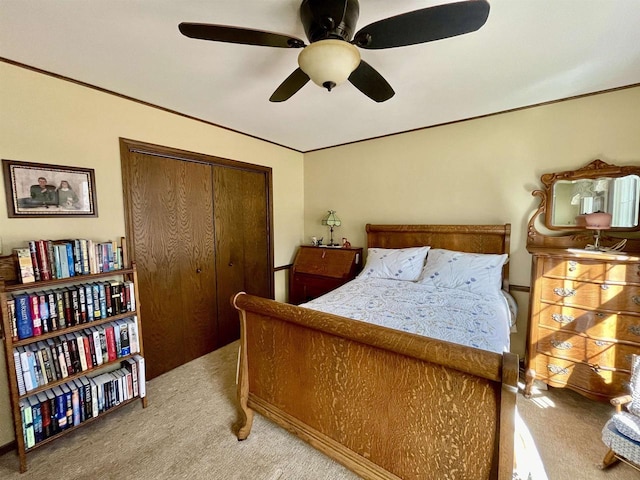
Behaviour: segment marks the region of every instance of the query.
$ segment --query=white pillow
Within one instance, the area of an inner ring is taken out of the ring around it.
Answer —
[[[418,283],[437,287],[458,289],[480,294],[497,294],[501,290],[502,278],[502,268],[508,258],[507,254],[482,254],[468,253],[439,249],[431,249],[428,255],[426,263]]]
[[[414,281],[418,279],[422,271],[427,253],[430,247],[424,246],[399,249],[369,248],[365,267],[358,277],[361,278],[379,278]]]

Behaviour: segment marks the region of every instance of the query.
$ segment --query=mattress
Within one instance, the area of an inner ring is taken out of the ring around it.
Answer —
[[[373,278],[356,278],[335,290],[300,306],[374,324],[385,327],[499,353],[509,351],[510,341],[510,323],[511,315],[507,301],[499,291],[494,295],[481,295],[460,290],[434,287],[413,282]]]

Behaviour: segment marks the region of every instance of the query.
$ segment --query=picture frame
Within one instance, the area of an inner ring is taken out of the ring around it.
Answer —
[[[2,159],[8,218],[78,217],[98,217],[97,209],[95,179],[95,173],[93,169],[9,160]]]

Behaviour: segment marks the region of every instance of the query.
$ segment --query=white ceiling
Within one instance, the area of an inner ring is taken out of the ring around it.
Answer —
[[[298,15],[300,0],[0,0],[0,57],[83,82],[304,152],[316,149],[479,116],[565,98],[640,83],[640,0],[490,0],[491,9],[487,23],[477,32],[425,44],[385,50],[361,50],[362,58],[381,73],[397,93],[386,103],[375,103],[347,82],[330,93],[310,82],[285,103],[269,103],[269,96],[297,66],[298,50],[220,43],[187,38],[179,33],[177,26],[182,21],[231,25],[283,33],[306,40]],[[447,0],[360,0],[360,16],[355,30],[383,18],[451,1]]]

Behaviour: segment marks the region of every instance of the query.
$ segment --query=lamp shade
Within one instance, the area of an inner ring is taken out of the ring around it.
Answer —
[[[611,228],[611,222],[612,216],[610,213],[602,212],[595,212],[593,213],[578,215],[576,218],[576,223],[577,225],[587,229],[599,230],[603,230]]]
[[[329,90],[347,80],[351,73],[357,68],[360,63],[360,54],[357,48],[353,45],[343,40],[329,39],[317,41],[304,48],[299,55],[298,60],[299,65],[303,72],[307,74],[314,83]]]
[[[335,211],[331,210],[329,210],[327,216],[322,220],[322,224],[325,225],[332,227],[340,226],[341,225],[341,221],[340,220],[337,216]]]

